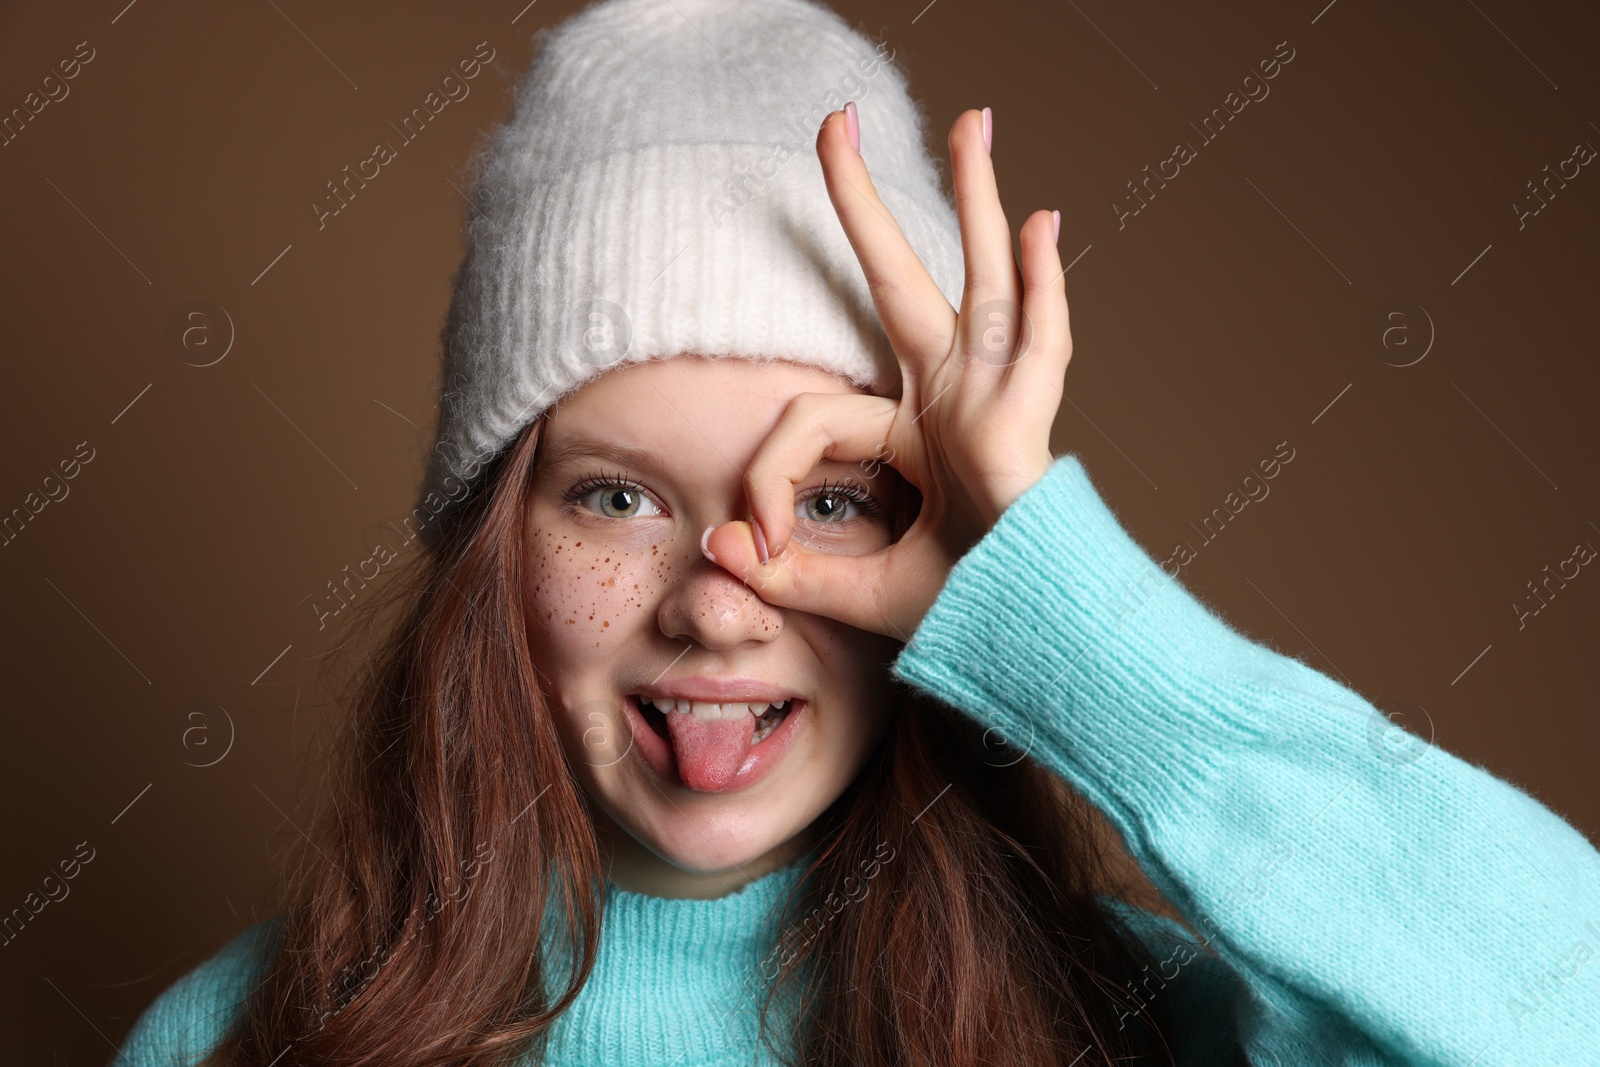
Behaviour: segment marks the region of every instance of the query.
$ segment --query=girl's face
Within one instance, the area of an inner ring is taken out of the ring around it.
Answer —
[[[742,475],[792,397],[801,392],[861,392],[819,369],[791,363],[679,356],[615,368],[590,381],[546,416],[526,512],[527,620],[530,645],[569,760],[590,800],[603,844],[636,884],[673,887],[662,895],[695,895],[713,882],[729,889],[789,860],[809,843],[803,832],[853,780],[885,732],[896,699],[887,667],[901,643],[827,618],[767,604],[733,575],[704,557],[698,543],[705,527],[749,516]],[[876,551],[891,543],[897,494],[910,491],[891,468],[825,459],[796,488],[796,541],[814,551],[855,556]],[[720,686],[743,687],[730,695],[755,708],[729,707]]]

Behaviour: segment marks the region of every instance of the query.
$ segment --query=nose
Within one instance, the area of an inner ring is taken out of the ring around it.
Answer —
[[[661,631],[670,638],[688,640],[712,650],[733,649],[746,642],[770,643],[782,632],[782,611],[762,600],[747,586],[718,565],[706,559],[695,550],[696,564],[673,585],[663,598],[658,610],[658,620]]]

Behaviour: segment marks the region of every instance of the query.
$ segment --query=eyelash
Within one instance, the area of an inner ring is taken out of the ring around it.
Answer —
[[[620,472],[610,476],[603,471],[587,476],[562,494],[562,499],[569,504],[575,505],[596,491],[603,489],[625,489],[648,496],[642,485]],[[830,483],[825,479],[821,486],[799,499],[806,500],[823,496],[839,496],[855,504],[868,515],[876,514],[880,509],[880,505],[865,488],[854,482]]]
[[[828,481],[826,479],[817,490],[800,499],[806,500],[822,496],[840,496],[854,503],[869,515],[877,513],[881,507],[865,488],[854,482],[838,482],[830,489]]]
[[[644,494],[643,486],[619,472],[615,475],[607,475],[602,471],[598,474],[587,476],[562,494],[562,499],[569,503],[578,503],[598,489],[627,489]]]

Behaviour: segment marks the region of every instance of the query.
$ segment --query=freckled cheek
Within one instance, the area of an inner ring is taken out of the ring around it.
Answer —
[[[571,535],[548,532],[534,536],[528,558],[527,614],[532,627],[543,634],[551,649],[572,654],[601,647],[651,621],[675,566],[657,546],[626,547]]]

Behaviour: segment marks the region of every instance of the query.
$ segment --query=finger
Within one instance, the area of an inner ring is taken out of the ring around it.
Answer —
[[[820,128],[816,145],[830,199],[861,266],[886,333],[904,371],[908,363],[920,369],[926,353],[947,354],[956,324],[956,312],[921,262],[876,191],[861,153],[850,143],[843,110],[828,114]],[[915,377],[902,374],[908,383]]]
[[[856,393],[799,393],[789,401],[776,424],[759,447],[745,474],[746,492],[754,519],[760,524],[771,557],[779,555],[787,545],[795,524],[795,486],[810,475],[822,459],[851,461],[870,460],[885,461],[889,431],[900,404],[892,399]]]
[[[882,634],[898,634],[900,629],[883,613],[883,577],[891,547],[866,556],[847,556],[816,552],[796,544],[764,565],[760,563],[751,523],[737,520],[715,528],[706,545],[717,563],[736,576],[768,603],[841,621],[856,628]]]
[[[955,213],[962,229],[962,257],[966,265],[966,284],[962,294],[962,320],[960,342],[962,350],[990,366],[1011,365],[1011,349],[1021,341],[1022,328],[1016,262],[1011,255],[1011,227],[1000,204],[1000,190],[995,182],[994,160],[984,139],[984,114],[978,110],[965,110],[950,128],[950,168],[955,184]],[[995,350],[997,339],[1006,349]]]
[[[1051,212],[1038,211],[1026,221],[1020,236],[1023,262],[1023,311],[1032,328],[1028,349],[1019,354],[1005,389],[1024,399],[1041,392],[1050,400],[1052,414],[1059,399],[1053,394],[1062,391],[1063,376],[1072,353],[1069,307],[1066,297],[1064,275]]]
[[[984,118],[981,110],[969,109],[958,117],[952,125],[948,140],[951,159],[956,207],[961,230],[966,274],[966,293],[981,300],[1000,298],[1016,291],[1016,266],[1012,253],[1009,225],[1000,202],[992,157],[984,137]]]

